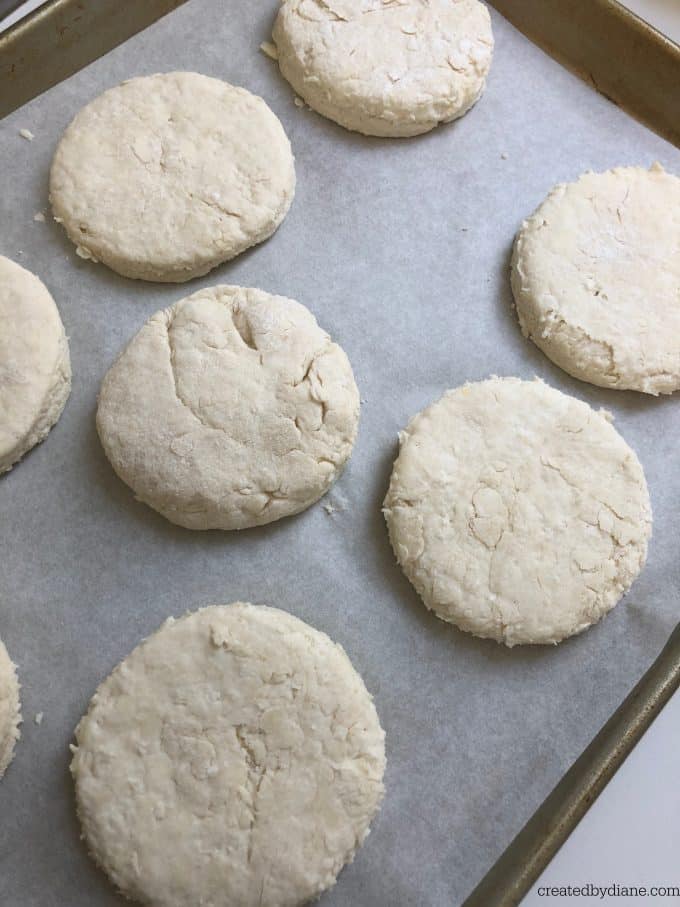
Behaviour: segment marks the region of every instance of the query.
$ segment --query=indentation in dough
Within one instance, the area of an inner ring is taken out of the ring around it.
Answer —
[[[472,503],[474,515],[470,525],[473,532],[479,540],[489,548],[496,548],[502,536],[504,528],[508,518],[508,512],[499,493],[494,489],[487,486],[482,486],[473,494]]]
[[[245,345],[254,350],[258,349],[247,314],[242,308],[235,308],[233,312],[233,317],[234,325]]]

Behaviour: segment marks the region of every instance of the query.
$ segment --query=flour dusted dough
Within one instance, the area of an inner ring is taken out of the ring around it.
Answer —
[[[29,450],[44,439],[61,414],[70,393],[71,373],[68,343],[55,302],[43,283],[33,274],[5,257],[0,256],[0,473],[6,472]]]
[[[281,72],[297,92],[313,109],[349,129],[369,135],[403,137],[420,134],[463,115],[481,96],[492,58],[493,40],[488,10],[477,0],[283,0],[273,31]]]
[[[131,342],[103,380],[96,422],[103,445],[117,473],[135,492],[137,497],[177,524],[194,529],[238,529],[267,523],[307,508],[327,491],[351,453],[359,421],[359,396],[346,355],[318,325],[311,312],[295,301],[254,289],[220,286],[203,290],[154,315]]]
[[[99,688],[77,730],[71,770],[75,780],[78,811],[91,853],[125,895],[156,907],[292,907],[314,898],[330,886],[364,840],[383,796],[384,734],[369,693],[341,647],[301,621],[277,609],[238,603],[228,606],[213,606],[164,624],[159,631],[135,649]]]
[[[50,193],[55,218],[62,222],[81,257],[99,260],[126,277],[178,283],[196,277],[269,237],[284,219],[292,201],[295,185],[294,157],[280,121],[261,98],[217,79],[184,71],[131,79],[101,95],[81,110],[67,129],[57,149],[51,170]]]
[[[11,661],[2,640],[0,640],[0,778],[2,778],[13,757],[15,744],[19,737],[19,725],[21,720],[19,696],[19,687],[15,667]]]
[[[385,504],[385,514],[394,551],[402,567],[430,610],[464,630],[511,645],[522,643],[555,643],[592,625],[617,603],[644,565],[651,528],[651,511],[645,478],[638,459],[610,423],[610,416],[538,382],[496,378],[455,389],[415,417],[403,433]]]
[[[512,271],[512,284],[522,331],[552,360],[571,375],[599,386],[640,391],[651,394],[670,393],[680,388],[680,178],[667,173],[657,163],[648,170],[637,167],[618,168],[602,173],[586,173],[574,183],[557,186],[522,228],[515,244]]]

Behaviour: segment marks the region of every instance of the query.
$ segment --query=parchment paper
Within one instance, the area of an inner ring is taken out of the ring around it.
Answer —
[[[38,273],[55,295],[70,338],[75,383],[64,416],[44,443],[0,481],[0,632],[20,670],[25,723],[15,762],[0,785],[0,904],[4,907],[111,907],[124,903],[89,859],[79,838],[68,766],[71,734],[96,687],[119,660],[167,617],[210,603],[249,600],[285,608],[342,643],[373,694],[388,737],[387,798],[367,843],[322,904],[439,907],[459,904],[653,660],[680,614],[678,533],[680,397],[658,399],[596,388],[569,378],[522,338],[511,305],[508,265],[514,231],[556,182],[576,178],[582,171],[657,160],[680,173],[679,153],[557,65],[493,13],[497,49],[486,95],[463,120],[413,140],[364,139],[294,105],[292,91],[257,46],[270,35],[276,1],[193,0],[160,22],[0,123],[0,251]],[[465,635],[429,614],[393,560],[380,510],[400,430],[411,416],[451,387],[492,374],[542,377],[551,384],[615,414],[617,427],[640,455],[650,485],[655,521],[648,565],[628,596],[600,625],[556,648],[509,650]],[[257,531],[203,534],[174,527],[144,505],[115,477],[98,442],[93,421],[98,384],[120,349],[152,313],[200,287],[221,282],[256,286],[303,301],[349,354],[364,401],[359,439],[349,467],[326,500],[339,509],[329,516],[321,505]],[[99,92],[129,76],[176,68],[193,69],[245,86],[265,98],[285,124],[297,158],[298,190],[290,215],[270,241],[199,280],[179,288],[124,280],[100,265],[80,261],[58,224],[33,222],[34,213],[47,210],[47,174],[56,141],[76,111]],[[32,144],[18,136],[24,126],[36,134]]]

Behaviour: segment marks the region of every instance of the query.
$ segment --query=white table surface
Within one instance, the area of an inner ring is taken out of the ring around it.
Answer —
[[[674,886],[680,894],[680,761],[678,757],[678,740],[680,736],[680,692],[665,708],[543,874],[531,893],[523,900],[522,907],[545,907],[549,904],[574,905],[604,904],[609,905],[680,905],[680,895],[655,898],[649,895],[637,897],[549,897],[539,892],[547,886],[583,886],[589,883],[605,888],[614,885],[635,887]]]
[[[655,898],[649,894],[638,897],[607,895],[603,897],[549,896],[540,891],[547,887],[583,886],[589,883],[602,888],[616,885],[633,887],[674,886],[680,890],[680,760],[677,755],[680,736],[680,692],[662,713],[522,903],[522,907],[544,907],[552,903],[560,906],[598,904],[615,905],[680,905],[680,894]],[[625,0],[625,5],[680,43],[680,0]],[[29,0],[2,23],[0,31],[41,4],[44,0]]]
[[[623,4],[680,44],[680,0],[623,0]]]

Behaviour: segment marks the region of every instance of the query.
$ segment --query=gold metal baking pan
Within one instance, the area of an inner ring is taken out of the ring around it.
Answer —
[[[680,684],[680,624],[678,624],[660,656],[531,818],[461,907],[516,907],[587,811]]]
[[[597,90],[658,133],[680,148],[680,47],[615,0],[490,0],[500,13],[535,43],[557,60],[594,86]]]
[[[86,66],[172,10],[181,5],[186,0],[48,0],[50,1],[0,35],[0,119],[39,94]]]

